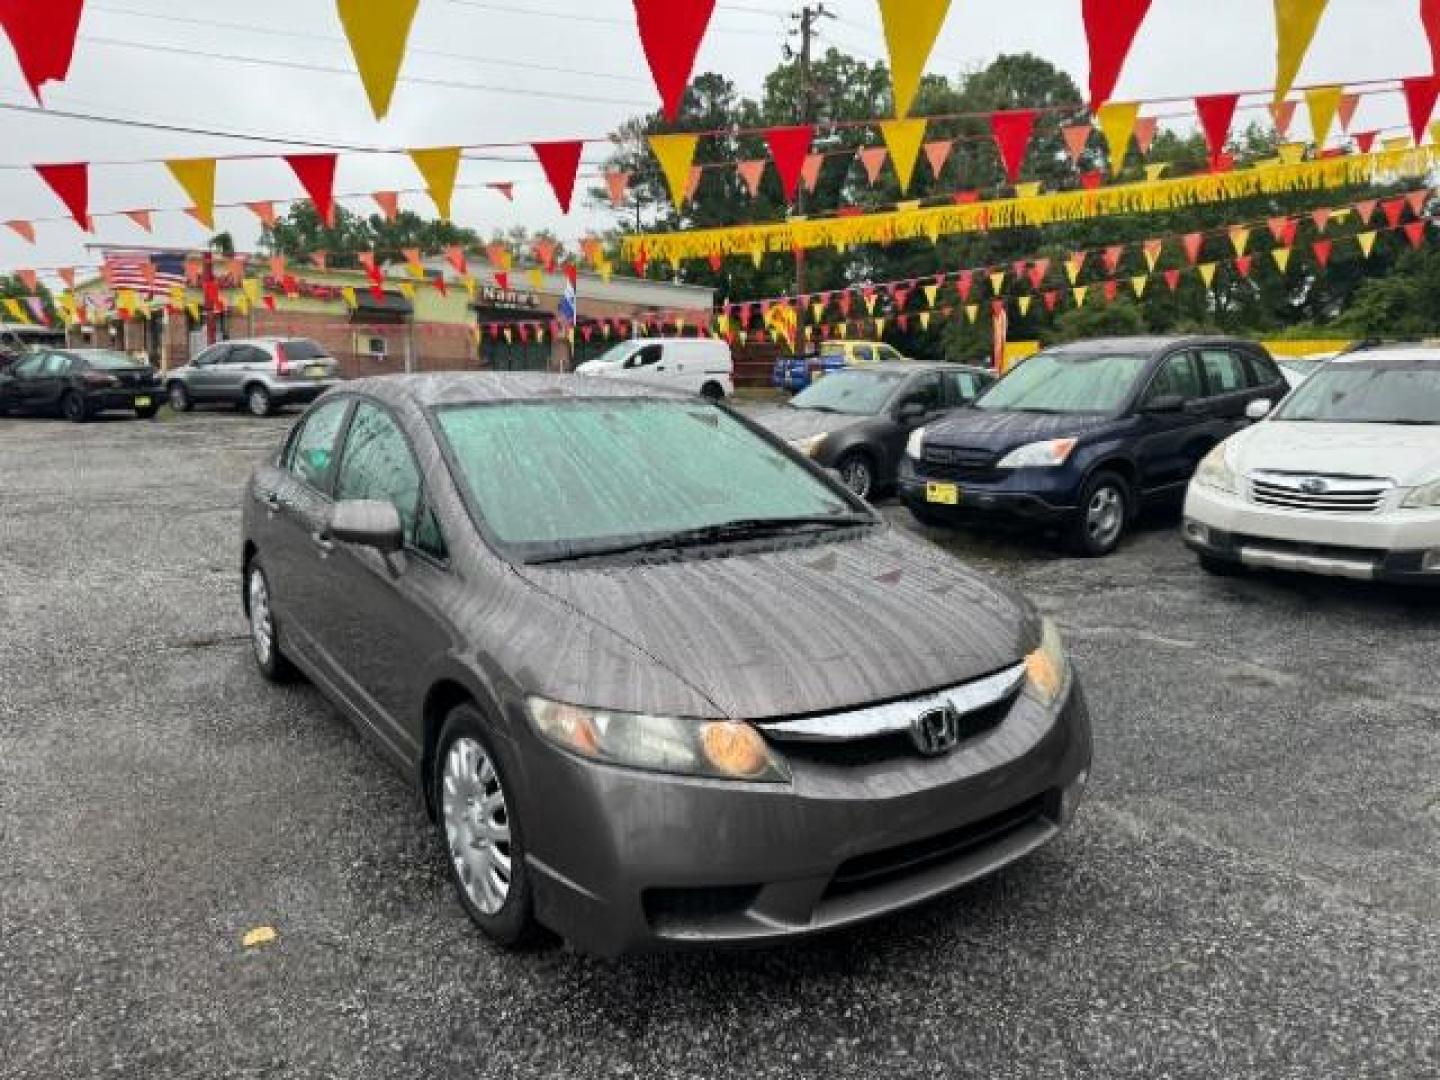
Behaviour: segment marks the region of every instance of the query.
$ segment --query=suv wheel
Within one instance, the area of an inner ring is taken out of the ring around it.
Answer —
[[[440,739],[433,778],[436,819],[452,878],[465,911],[486,935],[507,948],[521,945],[534,936],[533,898],[522,833],[511,790],[480,713],[472,706],[459,706],[449,714]]]
[[[268,417],[273,410],[273,403],[270,394],[263,385],[254,384],[246,388],[245,395],[245,401],[246,407],[251,414],[257,417]]]
[[[1101,557],[1111,554],[1119,545],[1131,516],[1131,500],[1130,489],[1122,477],[1112,472],[1101,472],[1090,479],[1084,489],[1079,511],[1070,531],[1071,545],[1078,554],[1087,557]]]
[[[178,413],[190,412],[193,408],[193,403],[187,388],[182,382],[172,382],[167,389],[168,400],[172,409]]]

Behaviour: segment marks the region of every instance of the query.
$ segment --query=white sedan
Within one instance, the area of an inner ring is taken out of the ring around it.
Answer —
[[[1227,575],[1246,568],[1291,570],[1349,578],[1440,583],[1440,350],[1407,346],[1367,349],[1331,361],[1298,388],[1274,414],[1221,444],[1202,463],[1187,495],[1182,535],[1208,571]],[[1260,401],[1251,418],[1261,417],[1269,407]]]

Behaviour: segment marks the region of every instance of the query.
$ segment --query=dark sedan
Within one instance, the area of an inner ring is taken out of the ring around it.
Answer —
[[[977,401],[975,408],[960,411],[911,435],[900,477],[900,497],[919,520],[935,526],[1004,521],[1060,530],[1078,554],[1103,557],[1117,548],[1126,529],[1145,505],[1166,500],[1178,504],[1198,466],[1211,449],[1245,425],[1249,409],[1259,401],[1278,402],[1290,392],[1281,370],[1260,345],[1235,339],[1198,338],[1128,338],[1088,341],[1047,350],[1025,360]]]
[[[1087,706],[1054,628],[1008,588],[890,525],[824,472],[725,407],[622,381],[532,375],[445,375],[357,381],[315,403],[277,456],[254,473],[244,503],[243,593],[256,660],[267,678],[302,672],[415,783],[435,822],[463,908],[494,940],[513,945],[540,923],[584,950],[603,953],[686,944],[760,942],[843,927],[926,900],[1000,868],[1050,840],[1072,819],[1092,760]]]
[[[0,376],[0,414],[15,413],[60,415],[78,424],[107,411],[131,412],[143,419],[154,419],[165,397],[157,371],[120,353],[101,350],[41,350],[21,359]]]
[[[757,417],[758,422],[820,465],[837,470],[853,493],[867,499],[893,489],[908,437],[913,430],[975,400],[996,378],[989,370],[946,364],[919,364],[906,362],[841,370],[821,378],[779,410]]]

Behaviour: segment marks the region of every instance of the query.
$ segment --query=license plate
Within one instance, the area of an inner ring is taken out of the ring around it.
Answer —
[[[327,373],[327,368],[318,365],[307,367],[305,371],[306,376],[315,379],[322,379],[326,377]]]
[[[144,409],[149,408],[152,404],[152,398],[144,396],[138,396],[134,398],[134,407],[137,409]]]
[[[956,484],[929,483],[926,489],[926,499],[928,503],[953,506],[959,505],[961,497],[960,488]]]

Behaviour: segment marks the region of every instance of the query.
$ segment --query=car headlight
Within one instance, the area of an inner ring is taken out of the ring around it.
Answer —
[[[1053,621],[1047,618],[1042,621],[1042,639],[1039,647],[1025,657],[1026,675],[1025,692],[1044,706],[1051,706],[1057,701],[1065,687],[1069,670],[1069,664],[1058,628]]]
[[[771,749],[756,728],[743,722],[690,720],[593,710],[532,697],[527,702],[528,712],[538,733],[556,745],[591,760],[648,771],[729,780],[772,783],[787,782],[791,777],[787,766]]]
[[[1440,508],[1440,479],[1428,484],[1417,487],[1411,491],[1402,504],[1403,508],[1412,509],[1429,509]]]
[[[924,426],[913,431],[907,440],[905,455],[913,460],[919,461],[923,455],[923,444],[927,430]]]
[[[823,433],[794,441],[790,444],[796,451],[804,456],[814,458],[818,453],[820,448],[828,437],[828,433]]]
[[[1070,458],[1078,442],[1076,438],[1066,438],[1035,443],[1020,447],[1006,456],[999,462],[997,467],[1003,469],[1031,468],[1035,467],[1046,468],[1063,466]]]
[[[1226,447],[1224,443],[1214,448],[1202,461],[1196,472],[1195,481],[1204,486],[1230,494],[1238,494],[1240,487],[1239,477],[1229,463]]]

